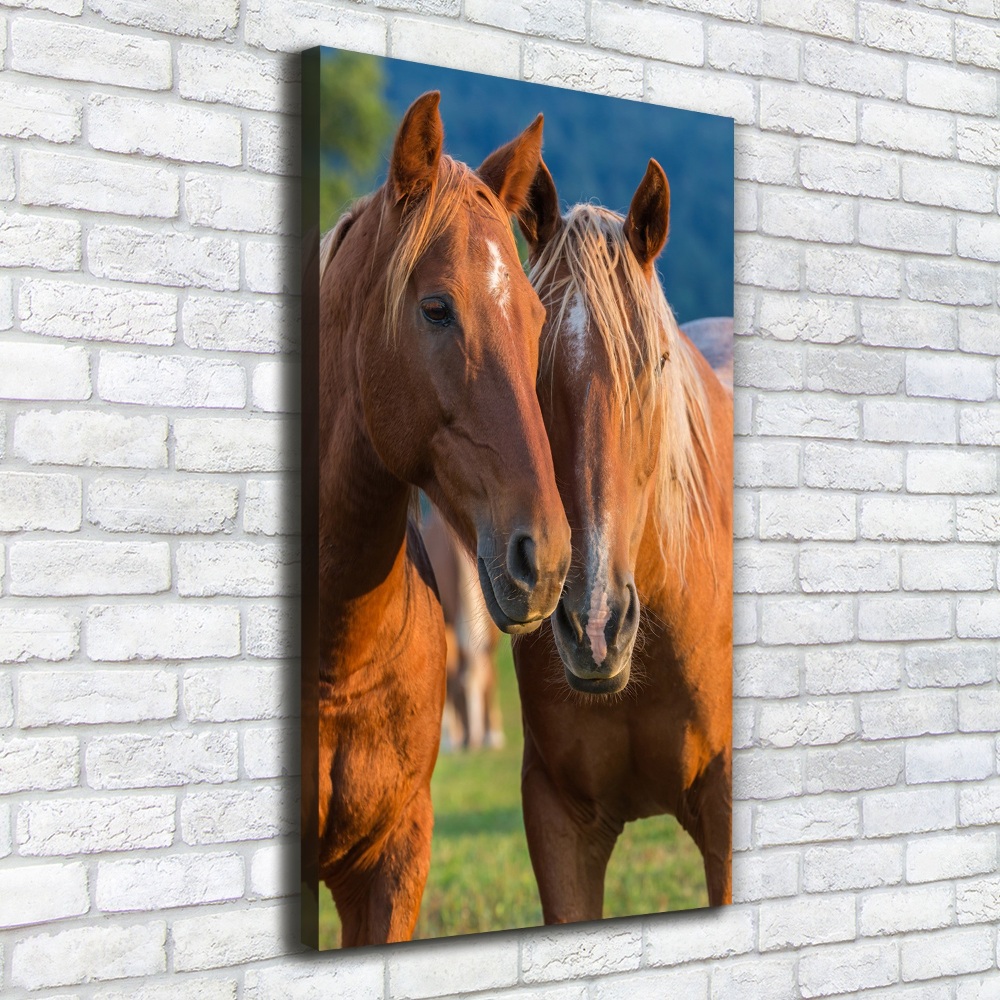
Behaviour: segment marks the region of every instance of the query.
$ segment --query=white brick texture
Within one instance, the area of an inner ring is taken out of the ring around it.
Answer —
[[[879,1000],[1000,999],[1000,656],[1000,301],[1000,8],[994,0],[186,0],[0,0],[0,797],[0,994],[13,1000],[456,1000],[588,1000],[858,997]],[[318,43],[729,116],[735,120],[736,294],[734,908],[437,942],[324,959],[296,954],[298,786],[298,246],[293,201],[298,170],[298,51]]]

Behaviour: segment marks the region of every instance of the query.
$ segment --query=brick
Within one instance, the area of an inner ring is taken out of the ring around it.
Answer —
[[[1000,782],[994,780],[990,782],[981,782],[961,788],[959,792],[959,813],[961,826],[980,825],[995,826],[1000,823]]]
[[[981,780],[993,775],[995,755],[992,738],[988,736],[951,736],[937,738],[907,746],[906,778],[907,784]],[[922,881],[909,875],[908,868],[908,877],[912,881]],[[912,847],[910,857],[914,857]]]
[[[952,253],[952,225],[950,215],[929,212],[925,209],[904,208],[893,204],[882,204],[862,202],[859,207],[859,240],[863,245],[893,250],[918,253],[946,255]]]
[[[1000,323],[995,313],[963,310],[959,313],[958,321],[959,329],[959,344],[962,351],[993,355],[996,349],[996,344]]]
[[[909,646],[905,652],[907,683],[913,688],[933,687],[954,687],[987,683],[995,676],[993,652],[991,646],[951,640],[947,645]]]
[[[185,604],[127,605],[91,606],[88,617],[88,655],[94,660],[117,661],[160,659],[188,659],[204,657],[228,657],[238,655],[240,648],[240,617],[238,608],[224,605],[204,606]]]
[[[147,924],[89,926],[23,939],[14,948],[11,963],[11,978],[15,984],[27,989],[34,989],[157,974],[166,970],[166,923],[160,921]]]
[[[806,340],[818,343],[841,343],[855,338],[857,329],[853,303],[817,298],[795,298],[765,294],[762,299],[758,323],[760,332],[779,340]]]
[[[603,975],[637,969],[641,963],[643,947],[642,935],[638,927],[626,927],[618,925],[613,933],[608,933],[592,928],[577,928],[562,930],[546,930],[522,945],[521,964],[523,981],[527,983],[547,982],[563,979],[570,975]],[[657,965],[657,940],[650,934],[648,961]],[[453,979],[450,989],[461,988],[458,979]],[[428,995],[420,991],[407,993],[413,997]],[[504,962],[504,972],[510,971],[510,962]],[[494,981],[491,985],[499,986],[502,982]],[[390,965],[390,983],[392,983],[392,969]]]
[[[168,41],[49,20],[21,19],[11,25],[11,67],[16,70],[35,75],[116,85],[126,79],[130,87],[149,90],[168,90],[172,84],[171,47]]]
[[[956,518],[957,535],[960,541],[996,542],[1000,537],[998,526],[1000,522],[1000,500],[989,498],[977,498],[967,499],[960,497],[956,500],[957,513]]]
[[[790,547],[770,545],[766,546],[737,544],[734,548],[734,589],[736,593],[777,593],[793,591],[795,587],[794,552]]]
[[[995,167],[997,142],[1000,142],[1000,124],[992,122],[969,120],[958,120],[956,127],[956,146],[960,160],[982,164],[989,167]]]
[[[918,788],[912,789],[871,792],[865,796],[862,805],[863,826],[866,838],[892,836],[949,829],[954,827],[956,822],[956,808],[954,792],[952,788]]]
[[[90,909],[86,866],[79,863],[66,863],[8,867],[0,875],[0,927],[15,927],[48,922],[84,914]]]
[[[250,290],[257,293],[301,295],[301,280],[299,270],[299,244],[290,240],[275,242],[248,239],[244,243],[244,284]],[[296,322],[293,336],[298,339],[299,327]],[[296,338],[294,346],[299,344]]]
[[[994,117],[997,113],[997,92],[994,80],[986,74],[930,63],[910,62],[907,67],[906,98],[909,103],[921,106],[969,114],[980,114]]]
[[[902,451],[885,447],[876,447],[833,444],[821,442],[810,442],[804,448],[804,485],[822,489],[840,489],[856,491],[898,492],[903,486],[903,456]]]
[[[737,385],[776,390],[802,388],[802,355],[797,345],[787,346],[776,342],[753,338],[735,338],[734,353],[735,381]]]
[[[804,47],[804,79],[813,85],[897,101],[903,97],[904,72],[902,63],[897,59],[866,50],[859,46],[845,46],[819,39],[806,39]]]
[[[182,97],[202,102],[217,102],[255,110],[274,111],[287,110],[290,85],[298,79],[298,73],[291,58],[260,57],[249,52],[229,51],[217,47],[181,45],[178,52],[178,91]]]
[[[799,446],[793,442],[767,441],[746,441],[739,444],[734,453],[734,483],[737,487],[758,488],[766,486],[777,487],[790,487],[799,485]]]
[[[76,221],[36,215],[0,213],[0,267],[34,267],[52,271],[71,271],[79,269],[82,257],[82,231],[80,223]]]
[[[257,171],[284,176],[298,176],[301,170],[300,151],[293,125],[286,119],[274,121],[255,116],[247,125],[247,164]]]
[[[1000,30],[989,24],[981,24],[966,20],[956,19],[955,26],[955,49],[956,61],[961,64],[970,64],[990,69],[1000,70]],[[986,16],[995,16],[995,9]]]
[[[959,256],[981,261],[1000,262],[1000,219],[960,218],[956,222],[956,243]]]
[[[955,731],[953,697],[944,693],[928,691],[916,694],[897,695],[893,700],[869,699],[860,705],[861,731],[863,739],[874,740],[935,735]]]
[[[911,108],[899,105],[873,104],[865,101],[860,108],[859,138],[866,145],[892,150],[900,150],[940,157],[951,157],[953,150],[953,121],[950,115]]]
[[[903,888],[862,895],[859,906],[859,932],[866,937],[896,935],[917,930],[929,930],[950,925],[952,918],[951,887],[943,885],[915,888]]]
[[[70,737],[0,737],[0,795],[23,791],[56,790],[75,786],[79,780],[80,769],[78,740]]]
[[[143,0],[88,0],[88,7],[111,22],[173,34],[188,35],[212,39],[222,38],[228,30],[236,27],[239,19],[239,0],[174,0],[169,4],[159,8],[150,6]]]
[[[237,1000],[237,982],[233,979],[200,979],[187,975],[173,975],[168,982],[147,982],[130,984],[127,989],[120,991],[116,989],[104,990],[94,995],[97,1000]]]
[[[992,456],[966,449],[958,451],[950,450],[911,450],[907,457],[906,489],[911,493],[971,494],[980,493],[995,493],[997,486],[996,467]]]
[[[246,776],[252,779],[272,778],[300,774],[299,754],[300,746],[300,729],[282,729],[271,727],[256,727],[246,731],[243,744],[243,765]]]
[[[658,967],[671,966],[687,962],[729,958],[752,951],[754,946],[753,920],[750,912],[744,909],[729,908],[710,912],[698,911],[649,918],[646,929],[646,966]]]
[[[90,365],[88,352],[82,347],[18,342],[0,344],[0,398],[15,399],[87,400],[91,395]]]
[[[954,309],[932,305],[908,306],[898,303],[885,303],[865,301],[860,304],[861,322],[861,339],[868,344],[891,347],[931,348],[943,350],[956,348],[957,344],[957,325]]]
[[[970,597],[958,599],[956,607],[956,630],[959,637],[978,638],[1000,638],[1000,597]]]
[[[809,290],[824,294],[847,295],[858,295],[866,297],[896,298],[900,292],[902,283],[900,261],[886,254],[859,248],[810,247],[805,250],[806,274],[806,285]]]
[[[466,19],[478,23],[491,25],[513,32],[535,35],[568,41],[583,41],[586,33],[586,9],[584,0],[574,0],[555,6],[540,0],[531,0],[515,5],[496,5],[487,0],[467,0],[464,11]]]
[[[761,498],[761,539],[853,540],[856,534],[855,501],[851,495],[812,493],[806,491],[786,492],[764,493]]]
[[[957,305],[992,305],[994,298],[993,283],[996,271],[988,266],[980,267],[955,260],[939,261],[928,261],[917,259],[908,259],[906,263],[907,285],[911,299]]]
[[[762,129],[818,138],[824,138],[853,143],[857,140],[857,110],[855,97],[804,86],[761,80],[760,85],[760,125]]]
[[[770,750],[753,752],[741,751],[735,754],[733,760],[733,788],[741,801],[752,799],[782,799],[802,794],[802,763],[796,754],[779,753]]]
[[[98,864],[95,903],[102,912],[140,911],[201,904],[237,899],[244,893],[244,862],[238,855],[226,852],[211,852],[135,859],[102,861]]]
[[[857,993],[862,990],[898,983],[899,973],[899,958],[897,952],[878,945],[867,946],[851,945],[825,948],[807,953],[800,958],[798,975],[803,997],[818,997],[842,993]]]
[[[253,852],[250,870],[250,891],[261,898],[272,898],[295,895],[300,891],[296,873],[292,872],[288,863],[288,847],[278,844],[263,847]]]
[[[846,195],[895,199],[899,194],[898,162],[892,157],[834,143],[805,142],[801,143],[799,154],[799,168],[802,185],[807,189]]]
[[[172,218],[177,216],[179,183],[175,176],[163,168],[42,151],[24,150],[21,155],[21,175],[20,202],[31,205],[58,206],[85,211],[101,212],[149,217]]]
[[[995,962],[993,928],[969,928],[965,929],[953,929],[911,936],[900,943],[902,978],[904,982],[923,979],[932,979],[943,976],[958,976],[968,972],[982,971],[993,967]]]
[[[766,802],[758,805],[755,825],[756,847],[761,847],[856,839],[860,832],[858,801],[856,797],[833,797],[825,796],[806,796],[778,802]]]
[[[755,604],[749,600],[742,599],[737,594],[734,603],[733,626],[733,646],[741,646],[756,642],[758,637],[757,610]]]
[[[26,279],[21,284],[18,302],[21,327],[24,331],[68,339],[103,340],[164,346],[173,345],[176,328],[176,298],[174,294],[145,289],[131,289],[99,285],[85,285],[73,282]]]
[[[39,529],[54,531],[77,531],[81,524],[82,493],[80,477],[74,475],[3,472],[0,476],[0,532]]]
[[[332,8],[326,3],[302,4],[292,12],[283,0],[257,0],[247,11],[244,28],[245,38],[248,44],[283,53],[299,51],[317,45],[325,45],[380,55],[386,52],[386,17],[380,13]],[[428,54],[428,60],[443,65],[446,58],[434,60]],[[406,58],[394,47],[393,55]]]
[[[953,503],[949,498],[891,497],[872,497],[861,499],[860,532],[861,537],[883,541],[902,541],[906,540],[937,541],[950,540],[954,534],[954,522]]]
[[[174,423],[175,463],[178,470],[210,472],[275,472],[298,467],[298,421],[278,419],[177,418]]]
[[[751,130],[737,130],[734,139],[734,162],[735,176],[739,179],[790,186],[795,184],[798,174],[796,163],[797,158],[798,140],[779,135],[762,133]]]
[[[836,347],[811,347],[806,351],[807,369],[806,388],[812,391],[831,391],[853,395],[864,394],[893,395],[902,387],[904,377],[902,356],[882,352],[874,352],[862,347],[840,346]]]
[[[994,208],[993,178],[990,172],[974,166],[961,166],[953,162],[940,162],[907,158],[902,165],[902,192],[904,200],[934,207],[945,207],[965,211],[988,213]],[[960,226],[965,220],[959,219]]]
[[[734,651],[733,659],[734,673],[733,683],[735,698],[778,698],[793,697],[799,693],[799,654],[793,650],[784,651],[746,647]]]
[[[764,24],[793,29],[800,32],[823,35],[850,40],[854,39],[854,24],[855,20],[854,5],[846,0],[835,0],[829,3],[822,3],[817,0],[808,0],[804,3],[792,5],[782,0],[762,0],[761,11],[762,20]]]
[[[185,342],[189,347],[216,350],[246,351],[256,353],[275,353],[288,350],[297,340],[297,316],[279,303],[262,300],[247,302],[218,297],[192,294],[185,301],[182,312],[182,320]]]
[[[214,596],[220,594],[257,597],[282,595],[298,589],[298,554],[296,550],[273,544],[259,545],[254,543],[209,541],[182,543],[177,550],[177,591],[183,596]]]
[[[83,0],[3,0],[3,7],[30,9],[39,9],[72,16],[79,16],[83,10]]]
[[[247,1000],[323,1000],[327,997],[354,997],[375,1000],[384,1000],[385,961],[381,953],[350,951],[340,952],[334,962],[310,962],[294,961],[247,969],[244,974],[243,997]],[[187,1000],[184,996],[176,1000]]]
[[[643,63],[638,59],[618,57],[609,54],[589,52],[567,47],[528,41],[524,47],[524,79],[572,89],[640,100],[643,92]]]
[[[786,394],[761,396],[757,402],[758,434],[802,437],[855,438],[860,429],[860,415],[858,403],[853,400],[847,400],[815,394],[796,396]]]
[[[303,382],[300,365],[283,362],[262,362],[254,367],[252,378],[251,399],[254,408],[267,412],[298,412],[300,401],[300,388]]]
[[[810,593],[838,593],[890,591],[897,589],[899,584],[898,553],[895,548],[852,545],[828,545],[803,547],[800,552],[799,575],[803,592]]]
[[[736,234],[735,278],[737,285],[744,285],[789,291],[799,289],[799,262],[797,253],[789,253],[788,245],[781,241],[748,235]]]
[[[892,597],[865,598],[860,598],[858,614],[858,637],[863,640],[878,641],[903,641],[948,638],[952,633],[950,601],[939,598]]]
[[[698,19],[674,14],[654,7],[633,8],[605,0],[592,5],[590,21],[590,39],[595,46],[617,52],[691,66],[703,65],[705,50],[703,25]]]
[[[729,962],[712,970],[712,1000],[724,1000],[731,997],[765,997],[771,1000],[793,1000],[801,995],[795,981],[795,969],[785,956],[773,959],[756,957],[742,961]]]
[[[849,649],[811,650],[805,651],[805,676],[806,690],[812,694],[836,694],[897,689],[901,676],[900,652],[877,646],[853,646]]]
[[[220,291],[237,289],[239,285],[239,244],[234,240],[211,237],[198,237],[186,232],[152,232],[128,226],[95,226],[88,235],[87,247],[90,270],[95,276],[125,281],[157,283],[173,286],[209,288]]]
[[[987,972],[982,976],[967,976],[958,982],[956,988],[956,1000],[994,1000],[997,994],[997,990],[1000,985],[1000,976],[994,973]]]
[[[801,598],[779,599],[770,599],[763,606],[760,641],[767,645],[791,644],[796,645],[824,644],[848,641],[854,637],[854,614],[851,600],[806,599]]]
[[[1000,877],[995,876],[962,882],[956,886],[956,915],[959,924],[984,923],[994,923],[1000,920]]]
[[[786,701],[761,706],[758,728],[760,740],[765,745],[777,747],[810,746],[839,743],[855,735],[857,728],[853,701],[829,699],[821,701]]]
[[[29,138],[36,137],[58,143],[72,142],[81,132],[82,104],[76,95],[68,94],[61,88],[49,90],[0,79],[0,134],[12,138]]]
[[[88,139],[94,148],[113,152],[161,157],[189,163],[214,163],[227,166],[238,166],[242,159],[242,131],[240,119],[235,115],[218,111],[115,95],[97,94],[89,99],[87,111]]]
[[[746,22],[752,21],[756,13],[756,5],[753,0],[670,0],[669,6],[703,13],[716,15],[720,18]]]
[[[865,401],[863,405],[864,437],[870,441],[926,443],[945,443],[952,444],[956,442],[955,419],[956,414],[953,408],[943,404],[919,402],[893,401]]]
[[[647,83],[646,97],[651,102],[711,114],[718,114],[733,118],[739,124],[753,124],[756,116],[755,100],[752,82],[714,75],[710,79],[702,69],[684,69],[669,65],[654,63],[648,67],[646,75]],[[652,47],[660,48],[661,35]],[[624,23],[630,25],[635,19],[630,16]]]
[[[287,233],[292,224],[293,214],[288,211],[283,184],[270,179],[251,176],[228,176],[209,174],[188,174],[185,179],[184,205],[187,217],[193,226],[205,227],[226,231],[240,231],[264,234]]]
[[[36,669],[21,676],[19,685],[18,724],[24,728],[49,725],[136,722],[151,719],[171,719],[177,714],[177,680],[172,674],[164,671],[93,671],[76,669],[71,671],[42,671]]]
[[[13,679],[11,672],[0,673],[0,729],[14,726],[14,702]],[[0,858],[10,851],[3,851],[4,840],[10,838],[5,838],[6,817],[0,813]]]
[[[161,736],[140,736],[128,735],[100,736],[92,739],[87,750],[86,765],[90,787],[105,789],[169,786],[203,782],[215,783],[236,780],[238,764],[238,745],[235,733],[173,731]]]
[[[202,792],[188,792],[182,801],[180,813],[182,834],[185,843],[193,845],[248,841],[265,840],[298,832],[298,817],[292,813],[292,798],[286,787],[257,785],[251,790],[222,789]]]
[[[1000,444],[1000,405],[963,408],[960,413],[960,439],[963,444],[984,445],[990,445],[995,446]]]
[[[61,465],[107,466],[146,468],[165,467],[167,463],[166,439],[168,427],[166,417],[125,417],[118,414],[93,411],[31,411],[18,415],[14,429],[14,454],[34,464],[47,463]]]
[[[776,33],[760,27],[709,23],[707,39],[707,63],[718,69],[752,76],[793,81],[798,78],[799,60],[799,42],[794,37]]]
[[[733,899],[735,903],[755,902],[765,899],[773,899],[797,895],[799,886],[797,853],[781,851],[756,851],[751,854],[741,853],[733,857]]]
[[[856,933],[855,912],[855,901],[853,896],[825,896],[821,906],[817,906],[814,900],[806,898],[796,900],[764,901],[759,906],[759,936],[760,948],[763,952],[792,947],[849,940],[853,939]]]
[[[939,546],[908,548],[903,552],[902,567],[903,590],[928,591],[952,590],[956,591],[989,590],[994,587],[994,553],[992,549],[964,546],[943,553]]]
[[[70,659],[79,648],[80,622],[77,616],[69,612],[53,609],[30,608],[22,606],[0,610],[0,663],[24,662],[33,659],[56,661]]]
[[[486,73],[509,78],[518,76],[519,50],[518,39],[499,32],[404,17],[394,17],[388,30],[393,57],[414,60],[418,59],[463,70]],[[529,64],[538,56],[529,49],[535,43],[528,43],[524,52],[525,75],[530,78]]]
[[[242,365],[214,359],[156,356],[122,352],[103,352],[97,388],[101,398],[110,401],[158,406],[222,408],[242,408],[246,401],[246,374]]]
[[[906,52],[933,58],[951,58],[951,18],[889,7],[871,2],[862,2],[859,7],[860,38],[866,45],[891,52]]]
[[[761,231],[769,235],[788,237],[813,242],[846,243],[853,242],[855,234],[854,223],[854,207],[850,200],[777,189],[765,188],[762,193]]]
[[[18,842],[20,854],[27,856],[55,856],[168,847],[173,843],[175,802],[173,795],[126,796],[59,799],[49,797],[22,804],[18,817]]]
[[[261,534],[270,536],[296,534],[299,530],[301,500],[300,492],[295,485],[284,480],[271,480],[249,479],[246,484],[243,511],[243,521],[244,531],[249,534]]]
[[[1000,689],[984,688],[979,690],[966,690],[959,692],[959,729],[966,732],[977,731],[989,733],[994,731],[995,721],[1000,711]],[[978,658],[982,662],[984,679],[979,682],[985,684],[992,679],[992,663],[989,648],[972,646],[970,653],[980,652],[984,655]],[[967,680],[963,677],[959,683],[975,683],[975,676]],[[977,664],[973,656],[973,668]]]
[[[298,612],[290,605],[268,607],[260,602],[255,602],[255,606],[249,610],[247,628],[247,652],[254,656],[270,659],[298,655],[299,647]]]
[[[633,974],[597,981],[594,1000],[630,1000],[644,991],[656,996],[682,996],[687,1000],[709,1000],[709,970],[684,970],[667,969],[663,970],[643,970]],[[567,987],[557,992],[550,987],[545,993],[545,997],[561,997],[565,1000],[584,1000],[586,995],[580,991],[580,986]],[[514,1000],[536,1000],[541,994],[534,993],[512,994],[504,993],[505,1000],[509,996]]]
[[[288,704],[285,689],[288,671],[278,667],[252,667],[241,663],[237,668],[223,665],[188,669],[183,676],[183,701],[186,718],[190,721],[224,722],[248,719],[264,719],[290,715],[294,706]]]
[[[147,477],[136,480],[127,480],[114,477],[101,477],[91,482],[88,491],[88,520],[106,530],[118,532],[146,532],[176,534],[213,533],[231,529],[237,513],[238,490],[235,485],[175,477]]]
[[[10,593],[21,596],[70,596],[75,595],[156,593],[170,588],[170,553],[166,543],[125,543],[90,541],[39,541],[19,541],[10,548]]]
[[[818,794],[824,792],[854,792],[888,787],[897,783],[903,774],[903,752],[900,746],[867,746],[854,743],[848,743],[837,747],[814,750],[807,753],[805,791],[809,794]]]

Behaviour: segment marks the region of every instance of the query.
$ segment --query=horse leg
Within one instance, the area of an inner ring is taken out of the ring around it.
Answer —
[[[529,853],[539,890],[544,920],[548,924],[600,919],[602,915],[605,873],[608,861],[622,826],[595,814],[594,809],[577,802],[556,787],[546,770],[529,732],[526,731],[522,772],[522,802]]]
[[[491,651],[484,654],[487,680],[485,695],[486,723],[486,739],[489,746],[494,749],[502,749],[505,745],[505,737],[499,699],[497,670],[494,655]]]
[[[342,946],[347,947],[410,941],[418,918],[421,901],[430,866],[431,842],[433,815],[429,788],[422,788],[413,799],[386,843],[374,867],[366,874],[363,889],[350,895],[334,893],[342,924]]]
[[[706,768],[684,793],[684,808],[678,812],[678,819],[694,840],[702,853],[710,906],[732,903],[732,796],[731,758],[728,752],[720,752],[711,760]]]
[[[471,748],[480,749],[485,743],[485,688],[483,682],[483,655],[481,651],[475,651],[467,654],[468,666],[465,675],[465,688],[468,722],[468,744]]]

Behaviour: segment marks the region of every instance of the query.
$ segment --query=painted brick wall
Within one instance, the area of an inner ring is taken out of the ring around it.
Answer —
[[[1000,995],[998,567],[1000,12],[992,0],[139,0],[0,0],[0,548],[0,994],[14,998],[182,1000],[467,996],[503,1000],[864,996],[910,1000],[996,1000]],[[724,912],[531,931],[332,958],[297,954],[295,815],[296,354],[295,225],[296,50],[320,42],[731,115],[737,120],[736,609],[735,906]]]

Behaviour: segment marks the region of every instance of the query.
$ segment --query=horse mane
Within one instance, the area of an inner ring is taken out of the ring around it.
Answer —
[[[709,456],[713,447],[708,399],[690,344],[684,339],[658,279],[645,274],[626,242],[621,215],[594,204],[578,204],[564,217],[562,229],[543,250],[528,275],[549,314],[540,350],[539,385],[553,378],[557,350],[573,350],[558,337],[567,319],[573,320],[572,311],[583,306],[610,360],[615,400],[624,417],[628,400],[636,385],[636,354],[643,370],[657,372],[662,355],[667,355],[661,374],[651,380],[649,407],[661,419],[659,452],[653,501],[665,567],[683,568],[690,532],[696,518],[704,524],[708,516]],[[559,264],[565,264],[565,277],[556,275]]]
[[[507,234],[516,257],[517,250],[508,212],[491,189],[465,164],[446,155],[441,155],[437,177],[423,195],[404,206],[399,233],[385,269],[385,323],[389,337],[396,339],[407,285],[415,267],[432,243],[443,235],[463,206],[470,208],[475,202],[493,212]],[[380,192],[384,192],[379,209],[379,234],[387,209],[392,206],[387,184],[380,189],[356,200],[321,241],[320,260],[320,281],[351,226],[376,200]],[[371,248],[373,257],[379,240],[377,235]]]

